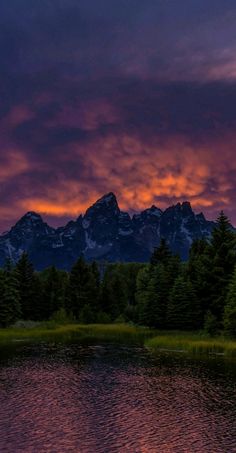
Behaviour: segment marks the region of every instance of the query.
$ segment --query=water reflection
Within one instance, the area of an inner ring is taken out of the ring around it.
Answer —
[[[165,355],[154,357],[142,348],[116,346],[112,345],[91,346],[52,344],[42,346],[17,345],[17,356],[5,354],[0,370],[0,451],[8,453],[17,452],[39,452],[124,453],[195,453],[230,453],[236,451],[236,404],[235,367],[220,360],[203,361]]]

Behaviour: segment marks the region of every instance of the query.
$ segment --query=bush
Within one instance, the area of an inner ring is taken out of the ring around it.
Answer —
[[[80,315],[79,319],[81,323],[86,324],[90,324],[95,322],[95,317],[90,304],[85,304],[80,313]]]
[[[125,321],[127,321],[123,315],[119,315],[113,322],[115,323],[113,324],[123,324],[127,322]]]
[[[17,320],[12,327],[15,328],[29,329],[33,329],[40,326],[41,324],[42,323],[37,321],[23,320]]]
[[[216,336],[219,332],[219,327],[218,322],[216,316],[213,315],[211,311],[208,311],[206,314],[205,318],[204,327],[205,332],[209,334],[211,336]]]
[[[51,321],[55,322],[57,324],[62,325],[75,322],[75,320],[72,314],[71,315],[67,314],[66,310],[64,308],[60,308],[58,311],[54,312],[53,316],[51,317]]]
[[[96,323],[97,322],[99,324],[109,324],[111,322],[111,318],[110,317],[107,313],[100,311],[97,315]]]

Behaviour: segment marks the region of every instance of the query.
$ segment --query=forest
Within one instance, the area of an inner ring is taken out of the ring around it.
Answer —
[[[40,272],[35,271],[27,253],[23,252],[18,262],[14,266],[9,259],[0,271],[0,326],[4,328],[13,325],[20,320],[40,321],[55,320],[88,324],[97,323],[127,322],[156,329],[194,331],[203,330],[213,336],[222,332],[231,337],[236,337],[236,235],[227,217],[222,211],[216,222],[216,226],[209,241],[202,239],[195,241],[191,247],[188,262],[182,262],[178,256],[172,254],[165,240],[154,250],[149,263],[88,263],[80,256],[69,273],[52,267]]]

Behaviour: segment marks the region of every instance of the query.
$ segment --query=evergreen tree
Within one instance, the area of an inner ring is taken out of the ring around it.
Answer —
[[[189,259],[187,266],[187,274],[192,284],[201,308],[201,322],[202,328],[204,323],[204,318],[209,310],[210,301],[209,300],[209,282],[208,273],[211,266],[209,255],[209,245],[207,241],[203,239],[194,241],[190,250]]]
[[[189,279],[187,279],[182,275],[178,276],[170,293],[168,304],[167,313],[167,325],[172,329],[189,330],[199,328],[200,322],[200,309],[197,298],[192,285]]]
[[[91,265],[90,266],[91,271],[94,277],[96,286],[99,291],[100,281],[100,274],[98,266],[96,261],[93,261]]]
[[[80,257],[79,259],[73,267],[70,273],[67,287],[66,292],[66,309],[68,313],[73,315],[77,319],[79,319],[81,311],[85,305],[90,305],[94,308],[94,301],[97,300],[97,291],[96,280],[90,266],[84,261],[83,257]]]
[[[138,321],[138,317],[136,301],[136,292],[137,288],[136,285],[138,272],[145,266],[143,263],[124,263],[119,265],[119,270],[125,282],[127,291],[127,305],[125,308],[123,315],[126,320],[131,321],[137,323]]]
[[[23,319],[30,320],[35,319],[35,298],[38,298],[39,294],[38,293],[38,288],[35,287],[35,278],[34,269],[32,263],[29,261],[27,253],[23,253],[20,258],[16,266],[16,276],[18,283],[19,292],[22,315]]]
[[[215,315],[214,316],[210,310],[209,309],[206,313],[204,320],[204,328],[205,332],[209,334],[211,336],[216,336],[218,333],[219,335],[219,324],[217,319]]]
[[[138,275],[137,282],[137,295],[139,319],[141,323],[151,327],[161,328],[165,328],[167,304],[170,290],[180,270],[180,260],[178,256],[173,256],[167,246],[165,241],[163,239],[159,248],[154,251],[154,254],[151,258],[151,262],[144,272],[141,271]]]
[[[231,282],[230,282],[228,294],[225,307],[224,314],[224,329],[227,334],[233,337],[236,337],[236,266],[235,269]]]
[[[31,298],[32,296],[31,302],[30,315],[30,319],[35,321],[39,321],[48,319],[48,318],[45,314],[45,304],[46,300],[45,297],[44,288],[41,280],[40,275],[38,272],[34,272],[33,275],[31,283]]]
[[[138,272],[137,279],[136,288],[137,286],[136,293],[136,298],[138,317],[139,323],[143,325],[148,325],[149,316],[148,311],[150,311],[146,309],[148,302],[148,298],[149,294],[148,287],[150,279],[150,267],[151,266],[147,265],[144,267]]]
[[[158,247],[155,248],[153,253],[150,259],[150,262],[151,266],[155,266],[160,263],[164,264],[164,263],[168,262],[172,255],[170,250],[165,239],[163,238],[162,237],[159,247]]]
[[[92,282],[93,288],[93,302],[91,306],[90,306],[93,312],[96,313],[101,310],[100,300],[101,302],[100,296],[101,278],[99,269],[97,264],[94,260],[90,266],[90,269],[92,277],[91,277],[93,284]]]
[[[43,299],[41,303],[41,319],[48,319],[56,312],[61,309],[64,305],[65,292],[66,280],[66,272],[58,270],[53,266],[44,271],[41,276],[41,282],[43,294]]]
[[[119,266],[115,265],[107,266],[102,283],[101,294],[101,305],[102,311],[110,315],[112,320],[114,320],[122,314],[127,306],[128,302],[128,292],[126,283],[122,275],[119,271]]]
[[[147,290],[148,293],[145,308],[145,316],[146,322],[149,327],[160,328],[164,328],[166,324],[166,314],[169,291],[170,285],[168,272],[163,264],[159,263],[159,265],[155,266],[151,273],[150,279],[148,283]]]
[[[217,220],[217,226],[213,231],[209,251],[208,262],[206,268],[206,276],[208,284],[207,292],[208,292],[209,307],[212,313],[218,320],[220,325],[223,316],[227,293],[228,286],[234,270],[234,266],[236,265],[236,236],[232,229],[228,218],[227,218],[222,211]]]
[[[7,263],[4,270],[0,274],[0,327],[6,327],[14,323],[18,319],[20,318],[21,312],[19,298],[19,293],[17,285],[17,281],[15,277],[15,272],[9,261]]]
[[[95,313],[90,304],[85,304],[81,310],[80,315],[80,322],[84,324],[90,324],[94,322],[95,322],[97,313]]]

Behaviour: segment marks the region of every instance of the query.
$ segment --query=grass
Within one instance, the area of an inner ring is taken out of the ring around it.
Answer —
[[[129,341],[129,340],[143,344],[146,339],[153,335],[152,331],[148,328],[142,327],[138,327],[127,324],[95,324],[89,325],[80,326],[81,330],[87,337],[94,338],[102,340],[106,340],[107,339],[112,340],[112,339],[121,341],[126,340],[124,341]]]
[[[0,344],[7,344],[22,341],[30,341],[35,342],[42,341],[69,339],[67,340],[80,339],[82,341],[88,339],[95,341],[104,341],[140,344],[154,351],[160,351],[179,352],[193,354],[203,354],[208,355],[212,354],[232,357],[236,357],[236,340],[231,340],[222,336],[215,338],[210,338],[205,333],[171,331],[156,331],[143,327],[138,327],[127,324],[91,324],[86,325],[80,324],[70,324],[60,325],[52,322],[42,323],[37,326],[22,328],[16,327],[4,329],[0,329]]]
[[[209,338],[206,334],[202,333],[186,332],[161,332],[152,338],[145,340],[145,346],[153,350],[160,351],[171,351],[187,353],[193,354],[222,355],[233,357],[236,357],[236,341],[226,338],[222,336],[214,338]]]
[[[49,337],[56,334],[60,334],[61,335],[70,332],[74,332],[81,333],[77,325],[73,325],[51,326],[46,325],[48,324],[43,324],[37,327],[27,328],[19,328],[15,327],[3,329],[0,329],[0,344],[3,343],[17,341],[24,341],[37,339]]]
[[[34,341],[65,338],[72,338],[76,337],[83,339],[89,338],[101,341],[113,341],[130,342],[128,341],[137,342],[143,344],[146,338],[150,337],[151,333],[150,329],[136,327],[126,324],[96,324],[90,325],[74,324],[58,325],[48,322],[50,323],[43,323],[38,326],[30,328],[16,328],[16,327],[4,329],[0,329],[0,344],[24,341]]]

